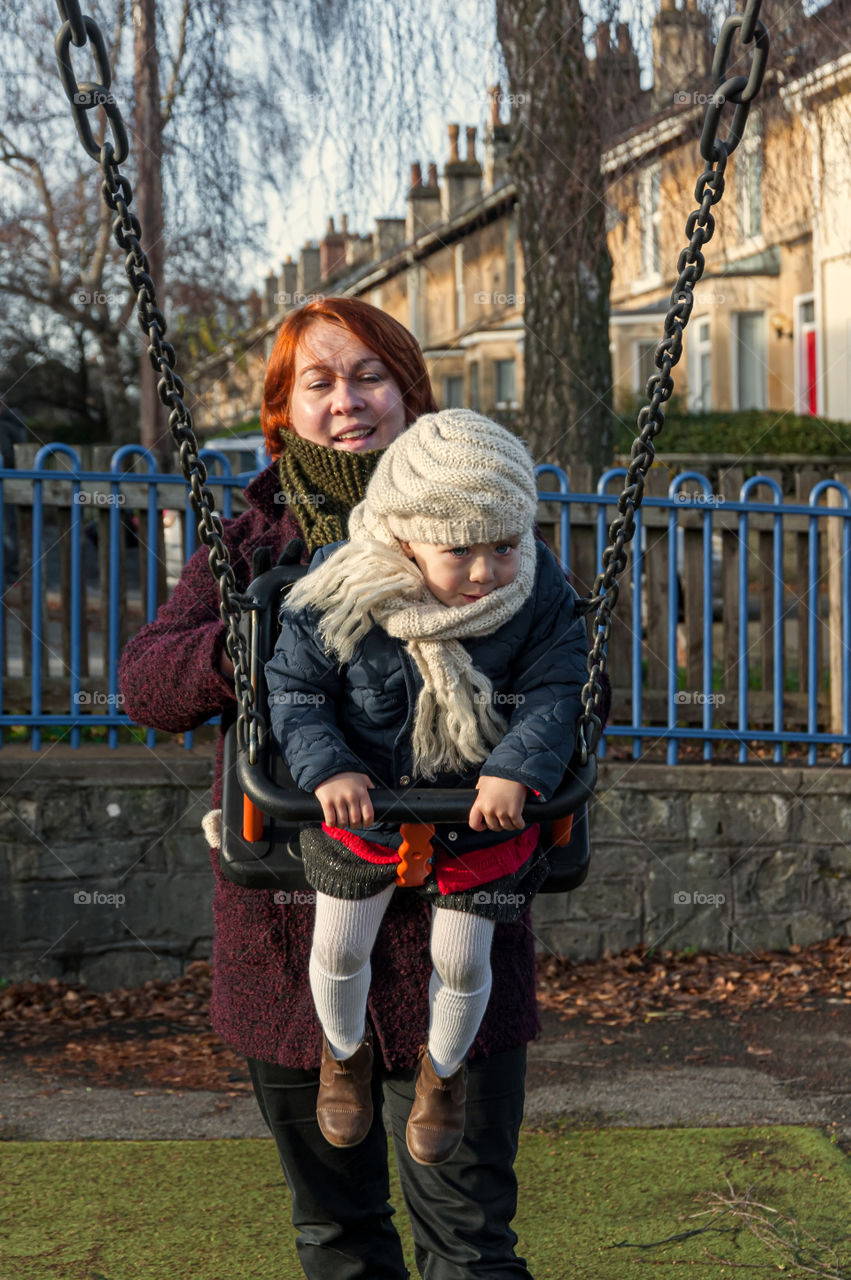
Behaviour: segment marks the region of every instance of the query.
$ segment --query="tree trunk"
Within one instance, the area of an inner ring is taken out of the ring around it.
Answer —
[[[117,445],[139,441],[135,418],[128,399],[125,379],[122,373],[119,337],[114,329],[107,329],[97,338],[101,357],[102,394],[109,441]]]
[[[599,86],[595,89],[582,41],[582,12],[576,0],[497,0],[497,29],[508,73],[511,99],[513,103],[510,166],[518,191],[518,230],[525,266],[524,433],[538,461],[590,463],[595,477],[611,463],[614,435],[608,326],[611,261],[606,242],[604,187],[600,171]]]
[[[149,262],[149,272],[156,288],[159,308],[163,310],[164,245],[163,241],[162,148],[158,57],[156,39],[156,0],[133,0],[136,120],[136,157],[138,174],[135,192],[136,208],[142,229],[141,243]],[[142,444],[160,456],[166,467],[169,454],[167,414],[157,395],[158,375],[151,365],[145,340],[140,355],[140,435]]]

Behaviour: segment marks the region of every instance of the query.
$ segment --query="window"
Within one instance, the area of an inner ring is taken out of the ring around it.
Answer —
[[[766,333],[765,314],[761,312],[738,312],[733,314],[733,341],[732,360],[734,407],[741,410],[767,408],[766,384]]]
[[[641,269],[643,278],[650,277],[660,272],[660,249],[659,238],[661,170],[657,164],[641,173],[639,185],[639,206],[641,245]]]
[[[465,302],[463,272],[463,244],[457,244],[454,248],[455,294],[455,326],[460,329],[465,325]]]
[[[481,411],[480,410],[479,364],[476,362],[470,365],[470,408],[477,412]]]
[[[505,292],[513,296],[516,292],[516,248],[517,232],[516,217],[513,212],[506,221],[505,240],[505,258],[506,280]]]
[[[641,339],[634,342],[632,371],[633,375],[633,390],[636,394],[644,395],[648,379],[657,371],[654,359],[657,342],[646,339]]]
[[[462,408],[464,404],[463,387],[463,375],[444,376],[443,383],[443,408]]]
[[[762,235],[762,177],[763,143],[761,123],[755,112],[749,120],[747,131],[740,146],[736,174],[737,208],[740,238],[744,240]]]
[[[710,324],[708,319],[696,319],[694,325],[691,343],[688,388],[688,405],[691,412],[709,412],[712,407],[712,394]]]
[[[495,360],[495,396],[497,408],[517,408],[516,389],[516,361],[512,359]]]

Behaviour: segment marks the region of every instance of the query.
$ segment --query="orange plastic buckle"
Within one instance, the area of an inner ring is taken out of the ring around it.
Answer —
[[[424,883],[431,869],[433,850],[431,842],[435,829],[434,824],[401,823],[400,830],[403,840],[399,849],[400,861],[397,868],[396,883],[401,886],[418,886]]]
[[[551,827],[553,845],[561,847],[569,843],[571,835],[574,815],[569,813],[566,817],[554,820]]]

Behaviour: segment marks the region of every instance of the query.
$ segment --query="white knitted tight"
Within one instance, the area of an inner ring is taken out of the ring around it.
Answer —
[[[318,1017],[335,1058],[350,1058],[364,1037],[367,999],[371,976],[370,956],[385,911],[396,886],[391,885],[376,896],[360,900],[341,899],[317,893],[315,928],[309,966],[310,982]],[[429,989],[430,1016],[428,1046],[434,1068],[440,1076],[448,1076],[462,1063],[478,1030],[490,995],[492,976],[489,962],[494,923],[466,912],[434,908],[431,937],[432,972]]]

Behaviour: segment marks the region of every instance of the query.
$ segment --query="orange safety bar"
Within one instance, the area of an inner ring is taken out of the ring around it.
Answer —
[[[243,838],[248,842],[254,843],[259,841],[263,838],[264,817],[263,812],[255,806],[248,796],[243,795]]]

